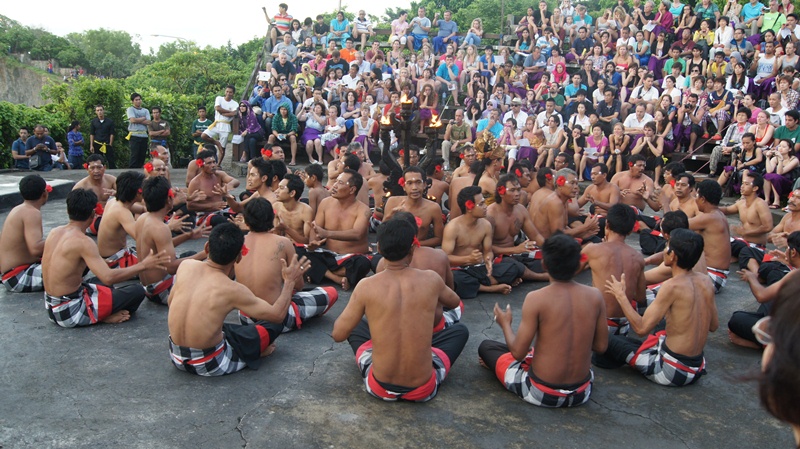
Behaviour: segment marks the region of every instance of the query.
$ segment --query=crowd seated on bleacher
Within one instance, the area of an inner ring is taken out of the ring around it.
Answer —
[[[351,22],[341,11],[327,24],[321,15],[299,22],[282,3],[271,27],[274,61],[265,67],[269,75],[253,89],[251,100],[269,137],[276,123],[279,102],[290,102],[289,115],[297,118],[296,145],[306,148],[311,161],[321,160],[335,145],[320,145],[320,134],[326,142],[366,141],[369,148],[379,151],[378,122],[388,105],[406,95],[416,104],[420,133],[432,114],[441,115],[446,108],[458,108],[463,121],[471,127],[469,144],[481,129],[480,120],[512,153],[511,158],[527,158],[537,167],[552,166],[555,153],[565,151],[585,179],[595,163],[604,162],[613,172],[627,169],[627,158],[642,153],[659,186],[662,166],[671,159],[710,159],[710,172],[738,190],[738,179],[731,171],[756,170],[777,176],[764,193],[778,202],[798,177],[795,154],[800,148],[797,112],[800,62],[796,49],[800,33],[793,7],[773,0],[768,4],[728,2],[722,12],[713,2],[703,0],[693,8],[680,2],[618,1],[614,7],[590,14],[585,7],[565,0],[557,7],[543,0],[526,11],[499,39],[486,35],[480,16],[467,25],[454,22],[450,11],[432,13],[420,7],[414,15],[402,10],[389,29],[377,29],[362,9]],[[755,136],[755,153],[742,152],[741,138],[749,132]],[[444,157],[447,168],[463,146],[446,143],[454,151]],[[333,129],[344,118],[344,131],[333,140],[326,129]],[[782,157],[781,140],[790,140],[789,153]],[[770,160],[786,159],[781,168]],[[549,127],[551,115],[556,119],[553,131]],[[279,91],[280,101],[269,101]]]

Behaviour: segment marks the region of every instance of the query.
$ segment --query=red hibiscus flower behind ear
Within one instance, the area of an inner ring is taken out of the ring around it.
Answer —
[[[152,163],[148,162],[149,163],[144,164],[144,169],[147,173],[151,173],[154,169],[154,167]]]
[[[563,176],[559,176],[556,180],[556,185],[560,186],[564,186],[566,183],[566,178]]]
[[[505,195],[506,193],[506,188],[505,186],[501,186],[497,188],[497,192],[501,195]]]
[[[475,208],[475,204],[473,200],[467,200],[465,204],[467,210],[471,210]]]
[[[200,158],[199,158],[195,160],[197,167],[201,168],[205,165],[204,160]]]

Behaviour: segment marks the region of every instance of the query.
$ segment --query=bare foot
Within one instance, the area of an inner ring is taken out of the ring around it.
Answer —
[[[262,353],[261,351],[260,357],[266,357],[270,355],[275,351],[276,347],[277,346],[273,343],[272,342]]]
[[[762,346],[749,340],[740,337],[729,330],[728,333],[729,338],[732,343],[739,346],[756,349],[762,349]]]
[[[511,285],[513,286],[511,287],[515,287],[519,285],[523,282],[522,278],[518,278],[514,280]]]
[[[122,310],[115,313],[100,321],[100,322],[111,324],[116,324],[124,322],[129,320],[131,316],[130,317],[130,312],[126,310]]]
[[[510,293],[512,289],[511,285],[505,284],[498,284],[494,285],[487,286],[481,285],[479,288],[479,292],[498,293],[504,294],[506,295]]]
[[[341,284],[342,289],[343,291],[347,291],[349,290],[351,286],[350,286],[349,282],[346,277],[342,277]]]
[[[480,365],[481,366],[487,369],[490,369],[486,363],[485,363],[481,357],[479,357],[478,361]]]

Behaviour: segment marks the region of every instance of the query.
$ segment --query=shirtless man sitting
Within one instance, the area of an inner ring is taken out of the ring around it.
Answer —
[[[689,220],[689,229],[699,232],[704,241],[704,255],[708,265],[708,274],[713,282],[715,293],[719,293],[726,284],[731,260],[731,252],[729,224],[725,214],[718,208],[722,195],[722,189],[716,181],[710,180],[704,180],[697,185],[696,194],[696,201],[700,214]]]
[[[584,222],[572,227],[568,226],[568,202],[576,197],[579,192],[579,187],[576,173],[570,169],[561,169],[554,175],[555,190],[538,204],[538,212],[534,214],[533,223],[545,239],[559,231],[578,239],[585,240],[598,240],[596,236],[599,231],[598,219],[594,217],[587,217]]]
[[[406,211],[421,219],[418,238],[421,246],[437,247],[442,244],[443,228],[442,209],[438,204],[427,199],[425,195],[427,178],[423,170],[416,166],[410,166],[403,171],[403,176],[399,182],[405,192],[405,196],[395,196],[389,197],[384,206],[384,220],[390,219],[395,212]],[[431,227],[433,227],[433,235],[430,236]]]
[[[69,224],[51,230],[45,242],[42,263],[42,272],[45,289],[45,304],[50,320],[62,327],[88,326],[99,322],[116,323],[127,321],[138,308],[145,296],[144,288],[137,283],[115,288],[108,286],[130,279],[149,269],[164,269],[170,258],[166,253],[155,254],[128,268],[111,269],[102,258],[94,241],[85,234],[85,229],[95,218],[95,209],[98,199],[93,191],[86,189],[77,189],[70,192],[66,199]],[[84,282],[83,278],[86,267],[105,285]]]
[[[772,242],[778,249],[785,249],[787,246],[787,239],[789,235],[796,231],[800,231],[800,189],[795,189],[789,196],[787,203],[788,212],[767,236],[768,241]],[[741,269],[746,269],[754,273],[758,273],[760,265],[765,256],[765,252],[759,249],[748,246],[741,251],[739,257],[739,265]]]
[[[24,202],[13,208],[6,217],[0,236],[0,272],[2,272],[2,281],[8,292],[25,293],[43,290],[41,257],[43,253],[44,245],[41,208],[47,201],[52,188],[38,175],[27,175],[19,182],[19,190]]]
[[[673,190],[674,197],[666,212],[673,211],[682,211],[688,218],[692,218],[700,213],[696,203],[694,193],[695,179],[693,175],[685,172],[675,175]],[[667,243],[664,234],[659,225],[654,229],[650,229],[644,228],[639,231],[639,240],[642,253],[648,256],[646,260],[648,265],[654,265],[662,263],[663,249]]]
[[[454,291],[455,288],[454,279],[447,254],[440,249],[422,246],[415,244],[415,249],[409,267],[421,270],[430,270],[436,272],[442,279],[447,287]],[[463,312],[463,301],[461,301],[457,307],[450,309],[440,302],[436,312],[434,324],[434,333],[444,329],[459,321]],[[393,220],[404,220],[411,224],[418,234],[417,218],[413,214],[404,211],[400,211],[393,214]],[[380,257],[374,269],[375,274],[385,270],[388,262]]]
[[[456,198],[465,187],[472,186],[479,167],[480,162],[474,162],[468,169],[468,173],[459,177],[453,176],[449,187],[448,196],[449,222],[464,213],[458,206]]]
[[[322,200],[330,196],[329,192],[322,183],[324,174],[321,165],[317,164],[309,164],[304,170],[305,176],[304,180],[305,184],[308,188],[308,203],[312,210],[312,216],[316,216],[319,204]]]
[[[587,263],[592,273],[592,285],[603,292],[606,283],[613,276],[618,278],[625,274],[629,281],[626,287],[626,294],[631,305],[645,302],[645,281],[644,272],[645,262],[641,253],[625,243],[626,237],[632,232],[636,219],[636,215],[630,207],[622,204],[614,204],[607,212],[606,230],[604,243],[586,245],[582,252],[587,258]],[[627,335],[630,328],[628,321],[612,294],[605,292],[603,295],[607,317],[608,332],[612,335]]]
[[[430,331],[439,303],[453,309],[459,305],[459,298],[435,272],[409,267],[415,251],[413,241],[417,233],[406,220],[394,219],[385,222],[378,229],[378,248],[386,263],[386,270],[364,281],[355,288],[346,307],[335,323],[332,335],[334,341],[341,342],[347,339],[353,350],[368,393],[386,401],[403,400],[423,403],[433,398],[466,344],[470,333],[464,323],[457,323],[435,334]],[[361,319],[366,315],[368,323]]]
[[[169,298],[169,314],[168,319],[171,360],[177,369],[204,376],[218,376],[242,370],[246,367],[257,369],[261,362],[260,358],[271,354],[275,349],[274,341],[281,333],[282,325],[273,323],[283,322],[291,302],[293,287],[308,268],[307,260],[293,256],[290,263],[281,262],[283,286],[273,304],[253,294],[249,288],[232,280],[235,263],[241,259],[244,248],[244,235],[233,223],[223,223],[213,229],[203,251],[209,254],[207,261],[188,261],[181,265]],[[237,309],[260,321],[253,325],[240,325],[224,323],[228,313]]]
[[[433,157],[426,162],[428,162],[424,167],[427,178],[431,180],[431,184],[427,192],[428,196],[442,208],[442,201],[444,196],[449,190],[449,183],[445,177],[445,172],[442,165],[444,163],[444,159],[440,157]]]
[[[224,187],[224,192],[235,189],[240,183],[235,178],[225,184],[223,176],[217,174],[217,164],[213,152],[205,150],[198,153],[195,163],[201,168],[198,174],[189,184],[188,190],[190,197],[198,190],[205,194],[205,198],[188,202],[188,209],[197,212],[197,225],[204,224],[214,226],[226,222],[231,213],[220,189]]]
[[[453,179],[466,176],[470,173],[470,167],[477,159],[477,153],[472,143],[467,143],[458,149],[461,162],[459,166],[453,171]]]
[[[105,158],[100,154],[93,154],[88,157],[84,167],[89,174],[74,185],[73,190],[82,189],[92,190],[99,199],[95,211],[95,220],[88,226],[86,231],[91,235],[97,235],[106,204],[109,198],[116,194],[116,177],[105,173],[107,167]]]
[[[608,210],[614,205],[620,202],[620,191],[618,187],[607,180],[608,168],[605,164],[597,164],[591,168],[591,178],[592,184],[587,187],[582,195],[577,201],[578,208],[581,208],[590,201],[592,204],[589,209],[590,214],[597,216],[599,229],[598,237],[603,239],[606,226],[606,218],[608,214]]]
[[[366,205],[356,199],[356,195],[363,185],[363,179],[359,173],[346,168],[331,189],[331,196],[321,202],[311,228],[307,256],[312,265],[309,274],[311,283],[318,284],[326,278],[341,286],[344,291],[354,287],[368,274],[371,267],[369,258],[365,255],[369,254],[368,231],[370,211]]]
[[[314,219],[311,207],[300,200],[304,190],[304,184],[299,176],[288,173],[280,183],[276,193],[277,202],[273,203],[274,213],[274,232],[290,239],[294,246],[305,250],[305,245],[309,243],[309,237],[312,223]]]
[[[628,298],[625,275],[618,281],[614,276],[607,283],[607,290],[615,297],[636,335],[649,335],[660,321],[666,318],[666,329],[650,336],[643,342],[620,336],[609,335],[608,348],[603,355],[595,358],[595,365],[606,368],[628,364],[638,370],[651,381],[664,386],[683,386],[693,384],[706,372],[703,353],[708,334],[718,328],[718,319],[714,293],[714,287],[707,276],[692,270],[703,253],[703,236],[688,230],[676,229],[671,232],[669,245],[665,251],[665,264],[672,269],[672,278],[663,284],[658,295],[642,316],[631,305]],[[717,185],[716,181],[707,180]]]
[[[460,191],[457,198],[458,205],[465,213],[452,220],[445,226],[442,249],[447,254],[452,268],[456,286],[456,292],[461,299],[475,298],[479,292],[500,293],[509,294],[513,285],[520,284],[523,271],[523,265],[504,259],[498,263],[494,263],[495,258],[492,249],[492,241],[493,231],[491,223],[485,219],[487,206],[479,186],[469,186]]]
[[[541,167],[536,173],[536,182],[539,187],[530,197],[528,206],[528,210],[532,220],[534,219],[539,212],[539,207],[543,200],[553,193],[555,185],[554,183],[553,170],[546,167]]]
[[[545,241],[534,225],[527,211],[519,202],[521,193],[521,187],[517,178],[512,174],[505,174],[499,178],[495,196],[495,202],[487,207],[487,219],[493,226],[492,247],[493,253],[520,265],[523,272],[521,278],[525,281],[548,281],[548,277],[544,272],[541,262],[541,254],[538,247]],[[526,238],[518,244],[514,244],[521,230],[525,233]]]
[[[539,188],[538,183],[534,182],[532,172],[533,166],[528,160],[525,159],[518,161],[509,169],[509,173],[513,173],[519,181],[521,187],[520,196],[520,204],[527,209],[530,198],[533,194]]]
[[[145,177],[140,171],[125,171],[117,179],[117,188],[116,197],[109,200],[104,212],[104,217],[99,228],[97,243],[100,254],[106,261],[110,268],[125,267],[132,266],[138,262],[136,247],[127,245],[127,237],[130,236],[135,239],[135,213],[133,209],[135,204],[137,209],[141,209],[140,204],[142,187]]]
[[[602,352],[606,350],[607,341],[606,313],[602,296],[597,289],[579,284],[572,280],[580,265],[580,246],[571,238],[561,233],[548,238],[542,247],[545,267],[551,279],[550,285],[527,294],[523,305],[521,322],[515,335],[511,328],[512,313],[508,305],[504,311],[496,303],[494,308],[495,320],[502,329],[506,344],[490,340],[483,340],[478,349],[481,364],[493,371],[504,387],[531,404],[546,407],[569,407],[581,405],[589,400],[594,377],[591,368],[591,351]]]
[[[741,225],[730,225],[730,232],[732,236],[730,243],[732,260],[739,260],[739,267],[747,267],[751,252],[746,252],[744,258],[741,258],[743,248],[753,248],[765,252],[769,233],[773,227],[773,219],[768,203],[757,195],[763,190],[764,180],[760,174],[747,170],[742,173],[741,180],[740,199],[732,205],[719,208],[726,215],[738,213]]]
[[[168,225],[164,223],[163,218],[172,209],[174,194],[168,181],[161,177],[147,179],[142,188],[142,196],[148,211],[136,220],[134,231],[136,238],[137,248],[145,254],[152,253],[166,253],[170,259],[163,269],[155,268],[147,270],[139,276],[141,284],[145,287],[146,296],[153,302],[166,305],[171,288],[174,282],[174,276],[180,264],[188,259],[203,260],[207,257],[206,253],[187,252],[177,257],[175,247],[188,240],[202,238],[208,235],[207,226],[203,224],[188,232],[172,237],[172,232]]]
[[[658,202],[654,187],[653,180],[644,174],[646,166],[646,158],[640,154],[630,156],[628,164],[630,170],[619,172],[612,177],[611,183],[616,185],[620,189],[621,199],[621,203],[636,207],[640,219],[651,229],[655,228],[655,220],[651,217],[644,216],[643,213],[648,205],[655,211],[660,210],[661,206]]]
[[[241,259],[235,265],[236,280],[247,287],[257,296],[274,305],[283,286],[282,279],[278,274],[283,266],[295,257],[295,251],[291,241],[285,237],[271,233],[275,217],[272,204],[262,198],[257,198],[247,203],[244,209],[244,220],[250,231],[245,237],[244,250]],[[293,286],[292,300],[288,312],[281,322],[283,327],[282,332],[288,332],[300,328],[308,319],[325,314],[334,304],[338,298],[338,293],[334,287],[319,287],[304,291],[304,282],[302,278],[298,278]],[[244,312],[239,311],[241,324],[257,324]],[[296,178],[291,182],[303,184],[296,175],[286,175]],[[284,186],[283,190],[289,190]]]

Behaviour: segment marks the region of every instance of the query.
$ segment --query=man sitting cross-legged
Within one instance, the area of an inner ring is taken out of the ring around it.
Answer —
[[[96,211],[95,220],[90,223],[86,230],[90,235],[97,235],[105,207],[109,198],[116,194],[116,177],[105,173],[107,165],[104,156],[100,154],[93,154],[88,157],[84,167],[88,172],[87,176],[80,180],[73,186],[73,190],[82,189],[92,190],[98,198],[98,202],[96,206]]]
[[[181,254],[180,259],[176,254],[175,247],[191,239],[198,239],[208,235],[207,225],[196,226],[192,231],[172,237],[172,232],[168,225],[164,223],[163,218],[172,210],[174,194],[169,182],[164,176],[147,179],[142,188],[142,195],[148,212],[139,217],[136,221],[134,230],[136,237],[137,248],[144,254],[151,252],[165,252],[170,258],[170,262],[165,264],[164,268],[154,268],[146,270],[139,276],[141,283],[145,288],[148,299],[160,304],[166,305],[174,280],[174,276],[180,264],[188,259],[203,260],[208,256],[205,252],[196,253],[192,251]]]
[[[523,272],[521,278],[525,281],[547,281],[548,277],[544,272],[541,263],[541,254],[537,247],[545,241],[534,225],[527,210],[520,204],[521,188],[518,178],[512,174],[500,175],[495,193],[495,202],[487,207],[487,219],[493,226],[492,249],[494,254],[520,265]],[[521,243],[515,245],[515,240],[518,236],[522,230],[526,237]]]
[[[41,261],[45,241],[43,236],[41,208],[47,201],[52,188],[38,175],[27,175],[19,182],[19,190],[24,202],[13,208],[6,217],[0,236],[0,271],[2,271],[2,282],[8,291],[18,293],[40,291],[44,289],[42,279],[42,268]]]
[[[138,171],[127,171],[120,174],[117,178],[117,186],[116,197],[108,200],[98,232],[97,243],[101,255],[111,268],[126,267],[136,264],[138,260],[135,246],[131,247],[127,246],[127,239],[129,235],[135,239],[135,214],[145,212],[140,204],[141,198],[142,185],[145,179],[145,175]]]
[[[715,293],[719,293],[726,283],[731,261],[730,231],[728,221],[725,215],[718,206],[723,194],[722,189],[716,181],[707,179],[697,184],[696,204],[700,213],[689,221],[689,229],[700,233],[704,241],[704,253],[708,267],[708,274],[714,284]]]
[[[427,199],[425,195],[427,178],[424,171],[416,166],[409,166],[404,171],[400,183],[405,192],[405,196],[390,196],[384,205],[384,220],[390,219],[395,212],[406,211],[421,219],[418,238],[421,246],[438,247],[442,242],[443,228],[442,211],[441,207],[433,201]],[[433,236],[429,238],[431,227],[433,227]]]
[[[742,251],[746,248],[765,252],[769,233],[773,227],[773,218],[767,202],[758,196],[763,189],[764,182],[763,178],[759,173],[746,170],[741,174],[741,197],[735,204],[719,209],[726,215],[738,213],[741,225],[734,225],[730,226],[731,238],[731,258],[739,260],[739,267],[746,267],[753,252],[749,251]]]
[[[650,336],[643,342],[620,336],[609,336],[608,348],[603,355],[595,358],[595,365],[601,367],[611,367],[629,364],[653,382],[666,386],[684,386],[696,382],[705,372],[704,346],[709,332],[715,332],[719,325],[713,285],[707,275],[691,271],[703,253],[703,237],[692,231],[681,229],[671,231],[669,244],[665,250],[664,263],[672,269],[673,277],[664,283],[655,299],[642,316],[630,305],[627,295],[625,274],[619,281],[614,276],[607,283],[607,290],[614,295],[635,333],[639,335],[649,334],[666,317],[666,329]]]
[[[356,196],[363,184],[363,177],[357,172],[346,168],[338,177],[330,192],[331,196],[322,200],[311,228],[307,254],[312,265],[309,277],[312,283],[318,284],[326,278],[340,285],[344,291],[352,288],[369,273],[371,266],[370,259],[364,255],[369,253],[368,233],[370,210],[365,204],[357,200]]]
[[[227,221],[231,214],[224,197],[228,190],[232,190],[239,186],[239,181],[233,178],[229,182],[225,182],[225,177],[217,173],[218,165],[212,151],[204,150],[199,152],[194,163],[199,167],[198,175],[193,178],[188,186],[188,194],[192,198],[197,190],[201,191],[205,194],[195,201],[188,201],[187,205],[189,210],[197,212],[197,225],[204,224],[214,226]]]
[[[96,195],[92,190],[78,189],[70,192],[67,197],[67,212],[70,220],[68,224],[51,230],[45,242],[42,263],[42,271],[45,288],[45,304],[50,320],[62,327],[88,326],[99,322],[116,323],[127,321],[138,308],[145,296],[145,290],[140,284],[134,284],[113,288],[107,286],[132,278],[149,269],[164,269],[171,259],[165,252],[150,255],[132,267],[111,269],[100,255],[95,242],[85,235],[85,229],[95,218]],[[87,266],[104,285],[84,282],[83,277]]]
[[[636,213],[628,206],[620,204],[615,204],[608,210],[607,215],[605,239],[603,243],[587,245],[583,250],[588,260],[588,265],[591,270],[593,286],[603,291],[606,283],[612,276],[619,277],[624,274],[629,281],[627,285],[626,292],[630,304],[635,308],[637,303],[645,301],[645,280],[644,273],[645,261],[641,253],[625,243],[626,237],[632,232],[636,219]],[[605,302],[609,334],[616,335],[627,335],[630,327],[626,318],[613,295],[607,292],[603,295]]]
[[[594,217],[586,217],[583,223],[577,223],[572,227],[568,226],[569,222],[569,203],[578,196],[579,188],[576,173],[570,169],[562,169],[555,173],[555,190],[537,204],[538,209],[528,208],[533,214],[533,223],[546,239],[557,232],[563,232],[570,236],[584,240],[591,239],[600,242],[596,235],[599,231],[598,219]]]
[[[314,216],[311,206],[300,201],[305,185],[299,176],[294,174],[286,174],[279,184],[276,194],[277,201],[273,203],[275,215],[275,223],[274,232],[278,234],[289,238],[298,251],[305,251],[305,245],[309,243],[308,239]]]
[[[440,275],[447,287],[454,290],[454,278],[447,255],[440,249],[415,245],[416,247],[409,266],[416,269],[433,271]],[[454,308],[447,308],[440,302],[436,312],[434,324],[434,332],[444,329],[459,321],[463,312],[463,302],[459,303],[458,307]],[[419,219],[409,212],[401,211],[393,214],[393,219],[404,220],[411,224],[418,233],[418,224]],[[388,262],[381,257],[378,262],[374,270],[376,274],[385,270]]]
[[[239,371],[247,367],[257,369],[261,362],[260,357],[265,357],[275,350],[274,340],[280,335],[283,326],[279,324],[286,317],[291,301],[292,289],[308,268],[307,259],[293,256],[289,264],[281,260],[283,286],[274,304],[256,296],[245,286],[232,280],[235,263],[241,259],[244,248],[244,236],[237,226],[231,223],[223,223],[213,229],[203,251],[209,254],[206,261],[188,261],[180,266],[169,299],[169,314],[168,318],[170,353],[171,362],[180,370],[203,376],[218,376]],[[251,317],[271,322],[260,321],[252,325],[240,325],[224,323],[226,316],[235,309],[241,310]]]
[[[442,250],[447,254],[452,268],[458,296],[464,299],[475,298],[479,292],[501,293],[506,294],[510,293],[512,286],[520,283],[524,268],[521,264],[513,262],[509,259],[495,263],[492,248],[493,229],[491,223],[485,219],[487,207],[480,186],[471,186],[463,189],[458,193],[457,202],[463,214],[449,222],[444,231]]]
[[[464,323],[457,323],[434,334],[431,328],[439,303],[454,309],[459,303],[459,298],[444,282],[436,272],[409,267],[416,248],[413,243],[416,233],[415,228],[403,219],[391,219],[379,226],[377,233],[378,247],[386,263],[386,270],[362,281],[355,289],[345,309],[335,322],[332,337],[337,343],[347,339],[356,355],[356,360],[368,393],[387,401],[403,400],[421,402],[432,399],[466,344],[470,333]],[[361,319],[366,315],[368,323]]]
[[[606,313],[601,293],[597,289],[579,284],[572,280],[580,266],[580,246],[573,238],[559,233],[547,239],[542,247],[545,267],[551,279],[551,285],[527,294],[522,309],[522,317],[516,336],[511,328],[512,314],[509,305],[503,311],[496,303],[494,309],[495,319],[502,329],[506,343],[489,340],[482,341],[478,350],[481,364],[493,371],[506,388],[532,404],[547,407],[568,407],[580,405],[589,400],[593,379],[590,360],[592,351],[605,352],[607,341]],[[530,347],[535,338],[535,346]]]
[[[272,205],[264,198],[255,198],[246,204],[244,210],[244,220],[250,231],[245,238],[245,244],[242,256],[235,266],[236,280],[247,287],[257,296],[272,304],[276,302],[277,294],[282,288],[282,280],[279,275],[281,264],[290,261],[295,254],[294,247],[289,239],[272,233],[275,216]],[[319,287],[303,292],[304,281],[299,277],[293,287],[294,291],[288,312],[282,322],[283,326],[282,333],[301,328],[303,323],[310,318],[324,314],[331,308],[338,298],[338,293],[334,287]],[[239,316],[242,324],[252,324],[256,323],[241,310]],[[286,175],[295,177],[298,183],[303,184],[296,175]]]

